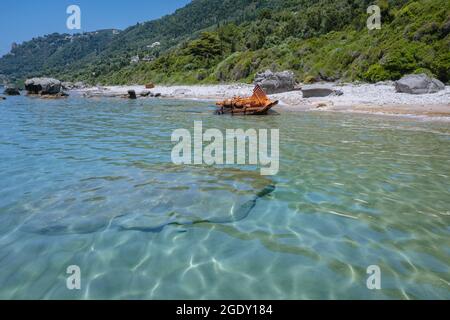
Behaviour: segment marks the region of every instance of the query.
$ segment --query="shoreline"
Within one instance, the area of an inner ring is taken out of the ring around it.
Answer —
[[[374,84],[349,84],[331,85],[334,89],[341,90],[344,94],[340,96],[332,96],[316,98],[304,98],[300,90],[268,95],[271,99],[280,101],[275,111],[313,112],[335,112],[395,116],[433,120],[450,121],[450,86],[446,86],[444,90],[433,94],[416,95],[401,93],[396,93],[393,83],[386,82]],[[217,85],[188,85],[158,86],[152,89],[147,89],[142,85],[126,86],[104,86],[73,90],[69,92],[82,95],[88,98],[103,97],[117,98],[126,95],[128,90],[134,90],[139,97],[142,92],[150,91],[154,94],[160,94],[162,99],[196,100],[209,101],[213,102],[237,96],[251,96],[254,86],[246,84],[219,84]],[[141,97],[138,99],[147,99],[147,97]]]

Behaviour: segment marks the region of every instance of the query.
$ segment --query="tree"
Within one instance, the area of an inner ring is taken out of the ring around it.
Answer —
[[[218,36],[216,33],[208,32],[203,32],[199,39],[194,40],[189,43],[187,49],[189,54],[196,58],[199,58],[200,61],[205,61],[208,67],[211,61],[211,60],[218,56],[221,56],[222,52],[221,51],[220,41]]]

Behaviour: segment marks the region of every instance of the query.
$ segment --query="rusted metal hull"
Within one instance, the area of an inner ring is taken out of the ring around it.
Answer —
[[[242,108],[232,107],[221,107],[216,110],[216,114],[222,115],[222,114],[243,115],[266,115],[270,109],[278,104],[278,101],[275,101],[265,106],[259,107],[246,107]]]
[[[222,101],[217,103],[218,109],[216,110],[216,114],[251,115],[263,115],[267,114],[270,109],[278,104],[278,101],[271,101],[260,87],[257,85],[254,90],[252,96],[247,98],[236,97]]]

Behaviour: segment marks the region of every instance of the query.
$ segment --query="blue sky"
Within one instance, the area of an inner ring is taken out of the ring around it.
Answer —
[[[190,2],[189,0],[70,0],[21,0],[2,3],[0,11],[0,56],[10,52],[12,42],[20,43],[35,37],[55,32],[66,33],[73,33],[65,27],[68,16],[66,10],[69,5],[78,5],[81,10],[81,32],[101,29],[114,28],[123,29],[136,23],[155,19],[172,12]]]

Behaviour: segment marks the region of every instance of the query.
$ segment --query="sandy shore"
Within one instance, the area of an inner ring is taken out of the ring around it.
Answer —
[[[432,94],[416,95],[396,93],[392,82],[374,84],[352,84],[336,85],[332,87],[345,93],[341,96],[332,96],[321,98],[303,98],[302,91],[294,91],[271,95],[271,99],[280,100],[277,110],[296,111],[318,111],[379,114],[424,117],[450,121],[450,87],[446,86],[445,90]],[[95,87],[76,91],[89,97],[115,97],[126,95],[128,90],[135,90],[138,96],[145,91],[150,91],[154,94],[161,94],[161,98],[209,100],[213,101],[232,97],[237,95],[242,96],[248,96],[252,94],[253,86],[245,84],[230,84],[226,85],[165,86],[161,86],[148,90],[143,86],[117,86]]]

